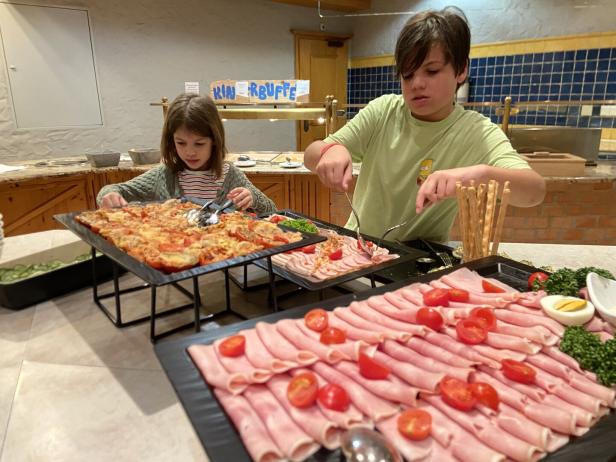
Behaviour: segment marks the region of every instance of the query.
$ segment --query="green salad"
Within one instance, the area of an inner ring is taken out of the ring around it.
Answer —
[[[39,263],[27,265],[19,264],[9,268],[0,268],[0,283],[11,283],[49,272],[50,271],[72,264],[87,260],[92,256],[89,252],[78,256],[71,262],[64,262],[56,259],[46,263]]]
[[[311,233],[318,233],[318,229],[316,225],[307,219],[288,219],[281,222],[281,225],[295,229],[299,231]]]

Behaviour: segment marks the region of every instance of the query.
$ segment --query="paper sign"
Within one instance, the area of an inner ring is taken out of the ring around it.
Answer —
[[[185,89],[185,93],[198,94],[200,93],[199,88],[199,82],[186,82],[184,83]]]
[[[219,103],[240,104],[248,104],[263,103],[267,104],[286,103],[309,102],[310,94],[310,80],[254,80],[244,81],[222,80],[216,81],[210,83],[210,93],[215,102]]]

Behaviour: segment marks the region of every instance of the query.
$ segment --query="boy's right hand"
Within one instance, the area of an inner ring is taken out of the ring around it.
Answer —
[[[104,196],[101,200],[101,208],[107,208],[122,207],[128,205],[128,202],[118,193],[114,192],[110,192]]]
[[[352,180],[353,168],[351,154],[343,145],[337,145],[332,147],[323,154],[317,164],[315,170],[321,182],[327,187],[337,191],[347,191]]]

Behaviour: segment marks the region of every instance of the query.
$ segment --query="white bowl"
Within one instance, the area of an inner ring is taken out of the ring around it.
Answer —
[[[589,297],[595,306],[601,317],[616,327],[616,281],[601,276],[596,273],[592,272],[587,275],[586,281]]]
[[[160,162],[161,154],[160,149],[156,148],[134,148],[128,150],[128,154],[129,154],[134,164],[140,165],[149,164],[155,164]]]

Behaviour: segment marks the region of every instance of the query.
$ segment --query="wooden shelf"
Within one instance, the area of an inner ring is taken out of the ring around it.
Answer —
[[[326,119],[328,115],[325,108],[265,108],[245,107],[235,108],[218,108],[221,118],[230,119],[268,119],[291,120],[313,120],[321,118]]]

